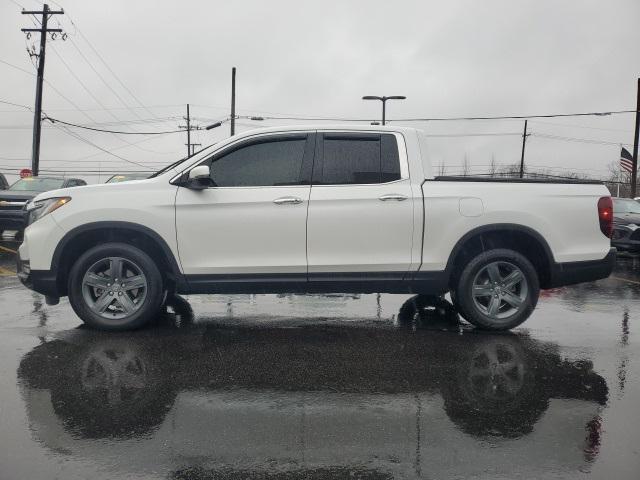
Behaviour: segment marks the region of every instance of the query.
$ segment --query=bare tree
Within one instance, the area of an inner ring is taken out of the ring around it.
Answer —
[[[497,169],[495,159],[495,154],[492,154],[491,160],[490,169],[489,173],[491,177],[492,177],[496,175]]]
[[[609,172],[608,178],[604,180],[605,184],[608,188],[612,195],[623,197],[631,197],[630,175],[626,172],[621,170],[618,161],[609,162],[608,168]]]
[[[469,175],[470,167],[467,153],[465,152],[462,170],[462,174],[463,176],[467,176]]]

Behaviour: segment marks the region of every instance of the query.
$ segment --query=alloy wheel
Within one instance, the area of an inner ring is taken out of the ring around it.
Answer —
[[[82,289],[83,297],[88,307],[96,314],[106,319],[122,319],[130,316],[139,310],[143,304],[148,290],[148,281],[141,268],[133,261],[120,257],[109,257],[99,260],[87,269],[82,281]]]
[[[524,307],[528,292],[528,283],[522,270],[511,262],[501,261],[494,261],[481,268],[475,277],[472,286],[472,293],[474,304],[478,310],[487,316],[495,320],[503,320],[516,314]]]

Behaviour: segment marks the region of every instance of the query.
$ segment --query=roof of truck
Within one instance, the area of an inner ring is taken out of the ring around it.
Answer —
[[[259,133],[272,133],[286,131],[292,131],[337,130],[342,131],[347,130],[351,131],[390,132],[413,131],[417,131],[418,129],[411,127],[392,125],[374,125],[352,124],[313,124],[311,125],[285,125],[279,126],[258,128],[245,131],[234,136],[237,137]]]

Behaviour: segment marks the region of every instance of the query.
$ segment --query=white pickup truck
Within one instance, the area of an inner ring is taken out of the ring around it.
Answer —
[[[25,285],[45,295],[49,304],[68,294],[73,309],[84,322],[96,328],[119,330],[140,327],[155,317],[169,293],[221,293],[371,292],[414,293],[439,296],[448,292],[462,316],[478,327],[497,330],[514,328],[528,318],[537,304],[539,290],[608,277],[613,268],[616,250],[611,248],[612,204],[607,188],[598,182],[571,182],[462,177],[436,177],[430,162],[427,137],[419,130],[396,127],[305,127],[259,129],[237,135],[163,169],[147,180],[63,189],[40,194],[28,206],[29,218],[18,260],[19,277]]]

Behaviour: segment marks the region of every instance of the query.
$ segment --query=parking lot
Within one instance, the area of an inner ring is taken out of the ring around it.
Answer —
[[[84,329],[64,298],[57,306],[46,306],[42,297],[22,287],[15,276],[15,244],[3,242],[0,251],[0,478],[167,478],[171,479],[250,478],[636,478],[640,469],[640,349],[637,331],[640,318],[640,258],[620,258],[614,274],[607,280],[544,292],[534,316],[510,334],[480,333],[441,309],[416,313],[408,295],[200,295],[177,299],[153,327],[131,333],[104,333]]]

